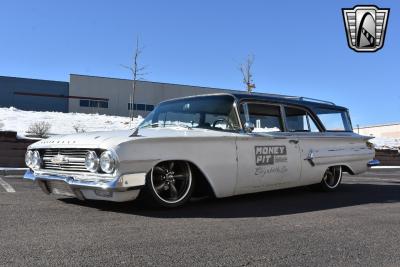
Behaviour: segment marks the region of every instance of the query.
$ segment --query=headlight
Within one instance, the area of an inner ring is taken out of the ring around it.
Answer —
[[[109,151],[106,151],[102,153],[100,159],[100,166],[102,171],[106,173],[111,173],[115,170],[116,160],[113,154]]]
[[[28,150],[25,155],[25,162],[26,166],[31,168],[32,164],[32,162],[33,152],[30,150]]]
[[[39,151],[35,151],[32,153],[31,168],[36,169],[40,169],[41,165],[41,159]]]
[[[88,151],[85,158],[85,167],[91,172],[96,172],[98,169],[99,164],[99,160],[97,154],[93,151]]]

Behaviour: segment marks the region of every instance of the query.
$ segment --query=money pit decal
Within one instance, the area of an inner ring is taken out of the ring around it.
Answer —
[[[257,166],[270,165],[274,165],[275,163],[286,162],[287,162],[287,151],[286,146],[281,145],[283,146],[255,146],[255,162]]]

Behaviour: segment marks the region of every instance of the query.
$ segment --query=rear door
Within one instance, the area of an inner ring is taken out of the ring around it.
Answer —
[[[285,106],[284,110],[286,117],[286,126],[289,135],[296,137],[299,142],[301,169],[301,184],[307,184],[313,182],[318,182],[320,181],[325,170],[322,166],[316,166],[311,157],[326,146],[330,146],[333,144],[329,144],[331,140],[324,138],[319,127],[311,115],[306,109],[299,107]]]

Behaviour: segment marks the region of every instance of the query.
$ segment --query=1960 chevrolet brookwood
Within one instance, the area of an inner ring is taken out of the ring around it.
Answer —
[[[369,138],[353,133],[348,110],[329,102],[298,97],[254,94],[214,94],[176,99],[163,102],[147,116],[137,129],[129,131],[97,132],[52,137],[31,145],[26,154],[26,163],[29,169],[23,178],[36,181],[44,192],[72,196],[82,199],[118,201],[129,201],[138,198],[166,207],[174,207],[182,205],[195,195],[209,194],[219,198],[249,193],[315,184],[325,191],[335,191],[340,185],[343,172],[357,174],[366,171],[369,166],[376,164],[373,148],[368,143]]]

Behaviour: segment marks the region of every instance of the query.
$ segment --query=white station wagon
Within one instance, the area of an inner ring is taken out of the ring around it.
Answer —
[[[31,145],[26,154],[26,163],[29,169],[23,178],[35,181],[45,193],[73,196],[83,200],[131,201],[137,198],[166,207],[176,207],[184,204],[193,196],[211,195],[219,198],[264,191],[309,185],[315,185],[326,191],[336,190],[340,185],[343,172],[357,174],[366,171],[369,166],[379,163],[374,159],[374,151],[368,142],[369,138],[353,133],[348,110],[329,102],[299,97],[253,94],[214,94],[170,100],[160,103],[135,130],[85,133],[52,137]]]

